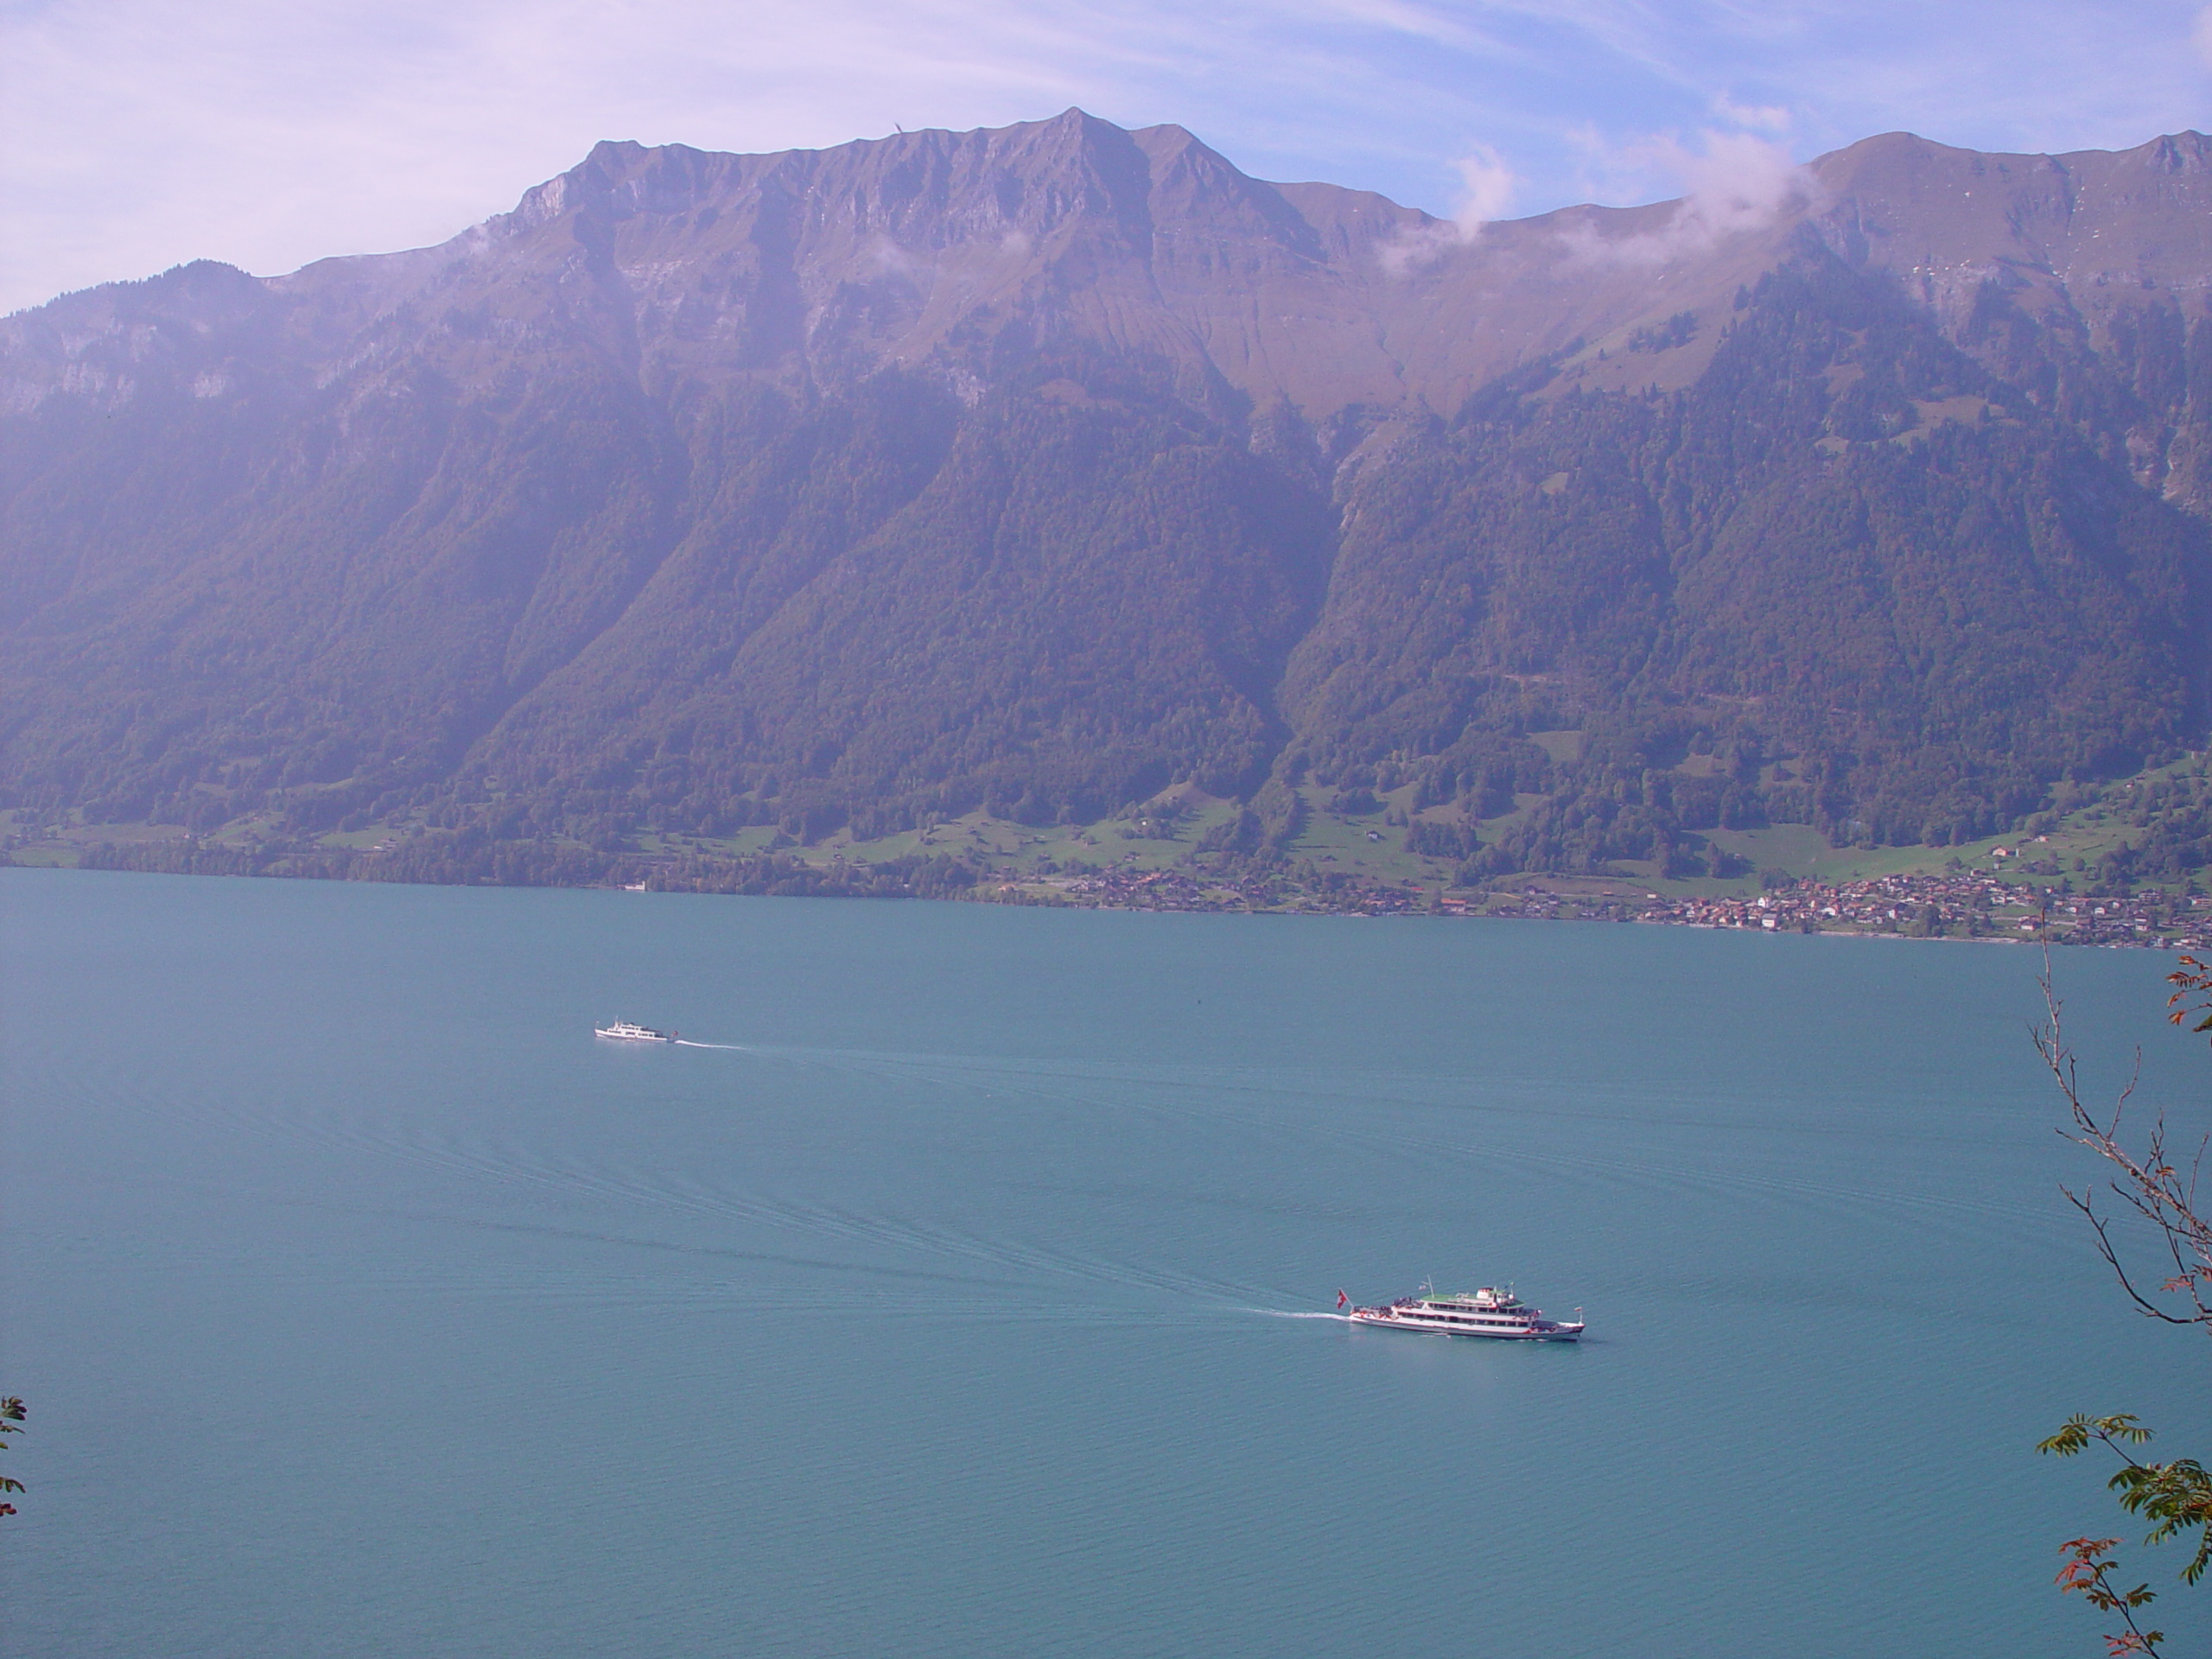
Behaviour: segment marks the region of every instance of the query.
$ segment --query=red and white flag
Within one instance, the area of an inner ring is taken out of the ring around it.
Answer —
[[[1341,1310],[1348,1305],[1348,1297],[1343,1290],[1339,1289],[1337,1300],[1337,1307]]]

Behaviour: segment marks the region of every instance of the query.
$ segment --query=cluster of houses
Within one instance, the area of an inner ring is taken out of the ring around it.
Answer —
[[[1317,892],[1274,874],[1224,875],[1187,869],[1108,868],[1051,883],[1066,901],[1086,906],[1204,912],[1265,910],[1370,914],[1451,914],[1643,922],[1780,932],[1837,931],[1921,937],[2007,938],[2078,944],[2134,944],[2212,951],[2212,898],[2154,892],[2125,895],[2078,895],[2019,884],[1977,872],[1891,875],[1835,883],[1805,880],[1752,896],[1663,896],[1627,884],[1562,892],[1532,881],[1519,891],[1458,893],[1408,883],[1344,881]]]
[[[1832,884],[1807,880],[1755,898],[1649,899],[1640,919],[1690,925],[1797,931],[1836,931],[1940,937],[2017,938],[2060,943],[2202,946],[2212,940],[2212,914],[2202,899],[2160,893],[2099,896],[2063,894],[1965,871],[1944,874],[1901,874]]]
[[[1535,889],[1492,899],[1486,912],[1540,917],[1614,918],[1653,923],[1777,931],[1840,931],[1926,937],[2014,938],[2081,944],[2136,944],[2212,950],[2212,899],[2156,892],[2126,895],[2076,895],[2005,881],[1991,875],[1966,872],[1935,874],[1897,874],[1835,883],[1804,880],[1756,896],[1678,896],[1603,891],[1575,897]]]

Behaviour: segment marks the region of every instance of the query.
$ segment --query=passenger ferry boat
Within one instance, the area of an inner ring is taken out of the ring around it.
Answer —
[[[1519,1340],[1575,1341],[1584,1332],[1584,1320],[1560,1321],[1546,1319],[1541,1310],[1524,1304],[1507,1288],[1485,1287],[1471,1293],[1440,1294],[1426,1284],[1419,1293],[1376,1306],[1350,1306],[1350,1299],[1340,1290],[1338,1302],[1351,1322],[1455,1335]]]
[[[601,1038],[626,1041],[671,1042],[677,1040],[677,1033],[672,1031],[665,1033],[627,1021],[617,1021],[606,1027],[594,1027],[595,1035]]]

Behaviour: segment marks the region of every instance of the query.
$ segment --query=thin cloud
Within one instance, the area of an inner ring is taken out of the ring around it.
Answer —
[[[1452,164],[1462,181],[1459,200],[1450,219],[1409,230],[1382,244],[1376,255],[1385,271],[1395,276],[1424,267],[1456,248],[1474,242],[1488,225],[1505,217],[1517,193],[1521,182],[1494,147],[1480,144]]]
[[[1576,223],[1561,234],[1573,257],[1592,263],[1659,265],[1704,251],[1729,238],[1764,229],[1789,214],[1803,212],[1815,202],[1818,186],[1781,146],[1751,133],[1707,131],[1692,145],[1669,135],[1648,138],[1631,148],[1630,162],[1669,172],[1681,181],[1684,194],[1661,226],[1624,236],[1608,236],[1587,223]]]
[[[1778,137],[1788,133],[1793,124],[1792,112],[1786,106],[1739,104],[1725,93],[1713,98],[1712,107],[1716,118],[1735,127],[1764,131]]]
[[[1453,163],[1465,188],[1452,219],[1463,235],[1471,239],[1485,225],[1505,217],[1518,192],[1521,181],[1494,147],[1483,144]]]

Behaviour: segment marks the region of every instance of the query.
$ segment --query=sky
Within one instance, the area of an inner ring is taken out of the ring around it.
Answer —
[[[1128,127],[1178,121],[1256,176],[1355,185],[1462,221],[1539,212],[1581,200],[1624,204],[1679,195],[1712,169],[1800,162],[1871,134],[1900,129],[1982,150],[2126,148],[2164,131],[2212,128],[2212,5],[2137,0],[0,0],[0,312],[204,257],[273,275],[322,257],[433,244],[498,211],[608,137],[750,151],[821,147],[926,125],[963,129],[1047,118],[1072,105]]]

